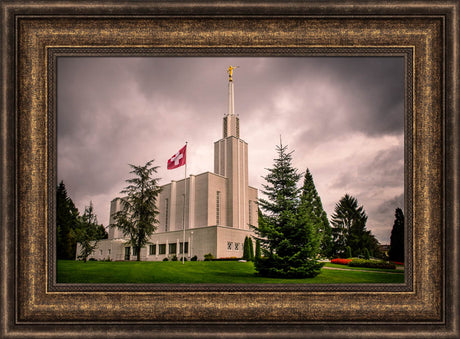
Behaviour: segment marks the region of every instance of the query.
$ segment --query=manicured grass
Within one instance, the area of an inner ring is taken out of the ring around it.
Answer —
[[[59,260],[57,266],[57,283],[64,283],[196,283],[242,283],[246,284],[265,283],[310,283],[319,284],[328,283],[332,284],[339,283],[404,283],[404,274],[390,274],[375,272],[364,272],[357,270],[344,271],[344,270],[323,269],[319,275],[313,278],[301,279],[280,279],[260,277],[256,276],[252,261],[244,263],[227,261],[209,261],[185,262],[185,266],[180,262],[97,262],[91,261],[84,263],[80,261],[65,261]]]
[[[325,265],[326,267],[330,267],[337,268],[354,270],[369,271],[391,272],[395,273],[399,273],[401,274],[405,272],[403,270],[395,269],[387,269],[375,268],[361,267],[357,267],[345,265],[338,264],[326,263]]]

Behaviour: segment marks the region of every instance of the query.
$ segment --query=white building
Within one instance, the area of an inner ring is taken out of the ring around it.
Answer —
[[[157,202],[160,213],[158,218],[160,222],[158,228],[150,238],[148,243],[141,251],[140,256],[142,261],[156,261],[175,256],[181,259],[184,237],[183,225],[185,221],[185,254],[188,259],[196,255],[202,261],[205,254],[210,253],[219,258],[242,257],[245,237],[253,234],[250,225],[258,226],[257,189],[248,185],[248,145],[239,135],[239,118],[234,112],[234,87],[232,79],[233,68],[229,68],[228,99],[228,112],[223,119],[223,137],[214,143],[214,171],[190,176],[185,180],[186,191],[184,185],[184,180],[174,181],[163,186]],[[110,227],[108,239],[99,241],[97,248],[89,258],[119,260],[137,260],[137,254],[133,252],[133,247],[128,245],[121,230]],[[120,197],[111,201],[110,212],[110,224],[114,224],[113,214],[121,209]],[[184,192],[187,196],[184,209]],[[77,254],[81,251],[78,243]]]

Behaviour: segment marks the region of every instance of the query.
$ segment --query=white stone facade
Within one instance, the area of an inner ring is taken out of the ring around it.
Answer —
[[[159,224],[155,233],[150,237],[147,245],[140,250],[141,261],[157,261],[175,256],[181,259],[184,235],[183,228],[185,222],[185,256],[189,259],[196,255],[202,261],[205,254],[210,253],[219,258],[242,257],[245,236],[254,235],[251,226],[258,227],[257,189],[248,185],[248,144],[239,137],[239,117],[234,114],[233,81],[229,79],[229,110],[223,121],[223,138],[214,143],[214,173],[208,172],[190,176],[184,180],[173,181],[163,186],[157,202],[159,210]],[[99,241],[97,248],[90,257],[99,260],[136,260],[137,256],[133,252],[133,248],[125,244],[127,240],[119,229],[109,228],[109,238]],[[121,209],[120,197],[111,201],[110,212],[110,223],[113,223],[112,215]],[[185,208],[184,207],[184,195],[186,191]],[[81,250],[78,243],[77,254]]]

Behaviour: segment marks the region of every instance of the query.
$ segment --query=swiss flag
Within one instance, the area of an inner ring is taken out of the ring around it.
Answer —
[[[167,169],[174,169],[178,167],[182,166],[186,164],[186,149],[187,145],[184,146],[184,147],[180,149],[177,153],[170,158],[167,163]]]

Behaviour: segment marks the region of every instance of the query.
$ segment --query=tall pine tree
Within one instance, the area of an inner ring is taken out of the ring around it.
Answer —
[[[367,215],[363,207],[358,205],[357,199],[345,193],[345,196],[337,203],[331,219],[333,240],[333,255],[338,256],[345,256],[346,248],[348,245],[351,249],[353,257],[363,254],[366,247],[374,256],[378,250],[378,242],[372,234],[366,229]]]
[[[65,185],[62,180],[57,187],[56,196],[56,236],[57,258],[59,259],[74,260],[76,253],[76,230],[79,226],[79,213],[72,200],[67,194]]]
[[[278,158],[274,159],[273,168],[268,169],[268,173],[264,178],[267,183],[263,185],[263,193],[268,199],[259,199],[259,205],[262,211],[259,215],[259,226],[255,231],[259,237],[264,255],[263,258],[256,258],[255,267],[260,275],[265,276],[296,278],[313,277],[320,273],[322,265],[316,260],[317,252],[317,231],[313,222],[306,217],[305,207],[300,202],[300,191],[297,186],[301,176],[292,165],[292,152],[287,153],[287,147],[280,144],[277,148]]]
[[[404,216],[403,212],[399,207],[395,211],[395,219],[393,227],[391,233],[390,242],[389,259],[393,261],[404,262]]]
[[[332,256],[332,231],[326,213],[323,208],[322,203],[314,184],[313,178],[308,168],[304,177],[304,182],[302,187],[300,200],[301,204],[299,208],[303,208],[304,213],[306,213],[305,218],[309,219],[314,225],[314,229],[317,230],[319,237],[319,253],[326,257]]]

